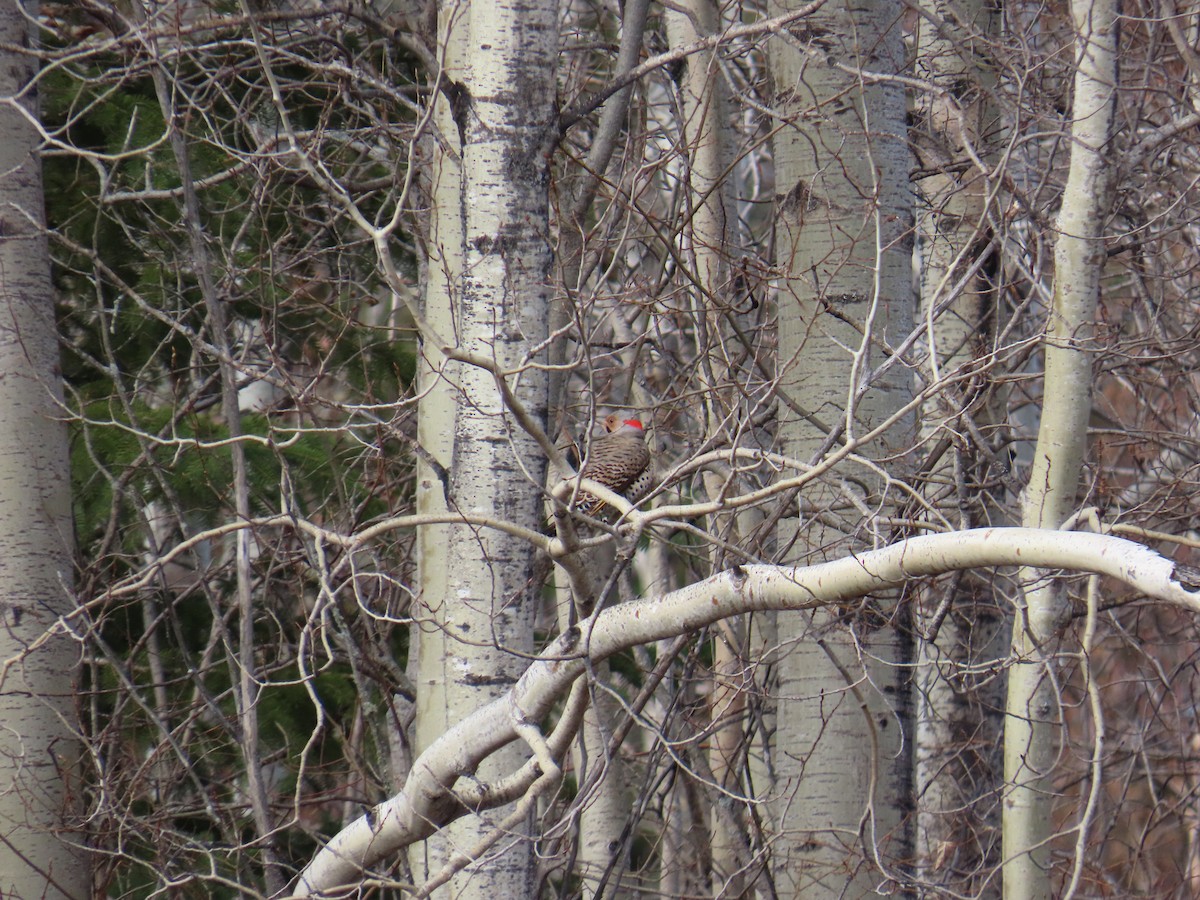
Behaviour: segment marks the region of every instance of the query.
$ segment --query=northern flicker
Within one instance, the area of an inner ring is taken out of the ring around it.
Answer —
[[[581,471],[582,477],[592,479],[635,503],[647,494],[653,486],[653,472],[651,454],[645,443],[643,425],[639,420],[612,414],[605,418],[603,425],[606,433],[592,440],[588,457]],[[578,509],[588,515],[594,516],[606,506],[603,501],[585,491],[580,491],[576,503]]]

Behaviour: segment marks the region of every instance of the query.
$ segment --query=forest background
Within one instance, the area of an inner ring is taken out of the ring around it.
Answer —
[[[916,0],[625,0],[275,0],[80,0],[70,3],[0,2],[0,790],[0,895],[18,897],[436,896],[441,897],[1194,897],[1200,881],[1197,506],[1200,266],[1200,14],[1171,2]],[[576,476],[608,411],[646,422],[657,487],[636,505]],[[585,488],[608,501],[602,515],[583,516],[574,498]]]

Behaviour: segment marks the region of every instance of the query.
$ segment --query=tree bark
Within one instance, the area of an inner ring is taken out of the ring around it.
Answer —
[[[822,444],[842,445],[885,420],[912,396],[904,366],[874,372],[912,326],[910,165],[904,141],[905,97],[896,84],[864,84],[853,69],[901,73],[905,65],[898,2],[878,0],[872,3],[830,2],[803,23],[832,47],[828,63],[818,63],[783,40],[771,45],[777,104],[787,123],[775,139],[778,202],[777,263],[787,277],[779,292],[779,385],[810,415],[806,420],[781,406],[779,437],[784,454],[805,461],[822,454]],[[889,599],[856,615],[780,619],[778,640],[787,648],[779,662],[773,827],[776,834],[772,863],[779,896],[871,897],[899,861],[911,859],[909,741],[903,734],[909,716],[908,645]],[[780,534],[781,547],[793,545],[792,556],[838,554],[889,540],[875,521],[898,503],[869,472],[857,471],[805,487],[801,508],[819,510],[820,519],[785,522]],[[909,422],[897,425],[863,453],[883,459],[892,473],[911,439]]]
[[[75,737],[78,649],[59,619],[71,611],[73,564],[70,476],[49,253],[45,230],[38,134],[30,119],[37,117],[34,58],[16,49],[32,45],[37,6],[9,3],[0,8],[0,41],[7,62],[0,71],[0,96],[14,99],[0,107],[3,139],[0,143],[0,394],[0,562],[4,572],[0,594],[0,818],[0,896],[82,900],[90,895],[89,866],[77,837],[64,833],[79,795],[79,749]]]
[[[1023,501],[1023,525],[1059,529],[1075,506],[1091,408],[1092,361],[1091,342],[1106,255],[1104,228],[1112,201],[1111,163],[1108,158],[1117,98],[1118,4],[1113,0],[1072,0],[1076,53],[1069,170],[1056,231],[1054,292],[1045,342],[1044,400],[1031,476]],[[1003,879],[1005,900],[1040,900],[1051,896],[1052,886],[1049,858],[1054,792],[1051,777],[1058,751],[1061,720],[1054,670],[1055,641],[1069,611],[1062,584],[1028,568],[1022,572],[1025,600],[1013,629],[1013,655],[1016,662],[1009,673],[1004,754],[1006,791],[1003,816]]]
[[[447,631],[450,562],[449,541],[453,526],[441,523],[424,525],[417,529],[417,564],[421,615],[415,618],[411,629],[408,674],[417,691],[411,738],[414,752],[420,754],[453,724],[451,699],[446,696],[450,637]],[[434,133],[426,142],[429,162],[423,173],[427,178],[427,213],[423,265],[423,312],[426,323],[440,335],[455,334],[452,298],[463,266],[463,243],[461,150],[447,141],[457,131],[449,104],[440,101],[433,112]],[[418,379],[421,400],[418,410],[417,440],[424,452],[417,465],[416,508],[419,515],[447,515],[453,454],[456,389],[449,376],[452,363],[436,339],[422,340]],[[461,79],[465,58],[466,28],[450,26],[456,2],[439,9],[438,38],[446,79]],[[415,846],[409,862],[414,876],[435,872],[448,862],[454,837],[451,833],[446,839]]]
[[[454,362],[442,368],[432,353],[426,380],[447,379],[454,390],[453,429],[447,502],[449,511],[487,516],[538,531],[542,517],[546,455],[513,410],[545,429],[548,379],[540,363],[547,334],[550,257],[548,242],[547,142],[554,119],[554,77],[557,46],[556,5],[500,2],[442,6],[440,27],[454,50],[441,103],[449,103],[440,137],[462,161],[457,196],[453,196],[452,161],[441,160],[450,191],[432,213],[431,233],[439,243],[429,266],[443,268],[430,288],[448,290],[453,320],[453,333],[423,335],[424,342],[444,340]],[[424,610],[418,655],[417,748],[480,705],[512,688],[534,648],[533,549],[524,539],[501,532],[459,527],[421,535],[422,571],[434,575],[421,587]],[[443,894],[454,898],[529,896],[534,879],[529,821],[506,834],[517,845],[485,866],[469,866],[454,875]],[[474,856],[475,848],[501,824],[486,813],[466,818],[413,863],[417,882],[439,879],[453,852]],[[447,423],[448,411],[441,387],[434,385],[436,399],[421,423],[423,437]],[[484,781],[520,763],[511,752],[497,756],[475,774]],[[422,484],[422,503],[433,509],[440,484]],[[427,292],[428,309],[442,304]],[[434,452],[446,453],[435,437]]]

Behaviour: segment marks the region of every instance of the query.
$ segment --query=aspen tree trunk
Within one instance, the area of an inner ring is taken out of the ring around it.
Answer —
[[[730,192],[726,90],[717,52],[689,56],[678,79],[683,111],[680,144],[686,154],[686,223],[681,235],[683,255],[695,279],[690,291],[700,357],[705,441],[724,431],[736,438],[750,417],[732,384],[744,376],[729,371],[727,359],[717,348],[725,348],[731,305],[741,298],[730,297],[728,256]],[[743,750],[745,697],[738,683],[747,665],[743,656],[744,622],[735,619],[718,625],[713,643],[713,684],[709,704],[713,731],[707,758],[716,790],[708,789],[714,805],[709,817],[712,895],[734,899],[744,895],[750,882],[748,843],[740,814],[743,810],[731,799],[739,794],[739,760]],[[667,13],[666,22],[671,47],[685,46],[721,30],[720,10],[712,0],[692,0]],[[742,545],[762,518],[756,511],[711,516],[709,529],[732,545]],[[702,478],[709,499],[716,499],[729,489],[728,477],[710,469]],[[716,544],[710,553],[715,571],[725,566],[724,550]]]
[[[997,578],[968,573],[922,591],[918,629],[918,651],[915,740],[918,873],[926,882],[977,896],[999,896],[999,879],[989,878],[999,860],[999,811],[989,797],[1001,789],[1002,680],[974,675],[1006,655],[1009,638]],[[991,350],[988,340],[995,298],[985,274],[996,265],[980,258],[990,250],[988,218],[991,185],[974,160],[991,160],[998,135],[997,111],[987,98],[995,80],[975,52],[974,41],[994,33],[994,12],[983,0],[967,0],[950,17],[936,0],[921,3],[929,18],[917,18],[917,76],[944,89],[945,93],[917,92],[912,135],[920,172],[930,173],[918,181],[919,298],[922,320],[929,326],[928,361],[922,374],[930,384],[946,379]],[[927,498],[953,528],[1006,523],[999,508],[988,507],[983,521],[972,521],[984,498],[966,485],[981,483],[977,472],[989,475],[990,446],[977,446],[992,419],[988,405],[971,405],[970,394],[983,394],[987,384],[962,381],[948,385],[925,404],[921,418],[925,446],[946,449],[928,476]],[[965,408],[969,422],[955,414]]]
[[[911,396],[909,377],[901,365],[876,378],[861,396],[864,379],[886,359],[882,341],[892,346],[912,328],[912,214],[903,91],[893,84],[865,85],[851,69],[901,73],[905,67],[898,2],[834,0],[794,30],[799,42],[819,36],[819,55],[804,54],[782,39],[770,45],[777,107],[785,123],[775,140],[778,211],[777,262],[786,279],[779,291],[779,382],[794,402],[812,413],[806,420],[780,409],[780,443],[785,453],[805,461],[812,457],[830,430],[846,424],[835,447],[879,424]],[[773,876],[780,897],[868,897],[887,879],[879,864],[892,871],[911,856],[911,774],[904,728],[908,721],[907,644],[895,622],[892,601],[883,596],[841,622],[826,614],[779,618],[778,722],[774,745]],[[895,503],[867,471],[840,468],[833,478],[805,489],[801,502],[825,512],[820,522],[795,521],[779,535],[792,560],[813,560],[887,542],[891,534],[860,510],[885,514]],[[911,438],[910,426],[898,425],[862,451],[894,471]],[[773,5],[771,16],[787,10]]]
[[[1045,341],[1044,399],[1037,443],[1022,511],[1024,526],[1059,529],[1075,507],[1091,406],[1091,340],[1106,256],[1103,234],[1113,195],[1109,150],[1117,93],[1118,5],[1115,0],[1072,0],[1076,53],[1069,170],[1056,230],[1054,292]],[[1013,655],[1018,662],[1009,672],[1004,751],[1006,792],[1003,814],[1003,879],[1005,900],[1032,900],[1051,897],[1048,839],[1052,833],[1051,811],[1054,795],[1051,777],[1058,751],[1061,718],[1054,674],[1055,641],[1069,611],[1062,585],[1033,570],[1023,570],[1024,601],[1013,630]]]
[[[78,654],[74,641],[54,626],[70,610],[73,564],[70,480],[49,252],[44,230],[43,192],[36,129],[14,104],[21,104],[31,118],[37,115],[36,93],[28,88],[35,74],[35,60],[14,48],[31,47],[38,5],[9,3],[0,7],[0,43],[5,47],[6,63],[0,72],[0,96],[20,98],[0,107],[3,139],[0,143],[0,362],[0,565],[3,569],[0,592],[0,897],[84,899],[92,895],[86,854],[71,842],[76,838],[58,833],[78,796],[79,750],[73,731]]]
[[[580,814],[576,868],[582,898],[621,896],[621,883],[627,873],[630,842],[621,838],[632,800],[627,769],[618,752],[610,754],[607,747],[613,724],[619,720],[621,710],[618,700],[601,684],[593,692],[591,703],[580,725],[580,736],[573,749],[577,784],[592,784]],[[598,679],[607,680],[611,674],[611,668],[605,663],[595,667]],[[601,781],[592,783],[598,771],[604,774]],[[603,878],[604,891],[599,890]]]
[[[465,361],[442,366],[435,354],[427,354],[425,380],[448,379],[454,390],[448,493],[449,510],[494,517],[537,531],[541,524],[546,456],[505,405],[496,379],[503,378],[526,414],[545,428],[547,377],[539,363],[547,333],[550,251],[547,241],[547,141],[553,123],[557,24],[555,4],[497,2],[442,5],[439,26],[449,51],[447,76],[452,105],[438,116],[448,158],[438,157],[433,183],[438,201],[432,212],[427,308],[441,319],[448,313],[436,291],[448,293],[453,329],[424,340],[444,339],[455,351],[495,365],[497,373]],[[507,690],[529,663],[536,603],[532,586],[533,556],[528,543],[498,530],[458,527],[421,535],[424,612],[418,650],[417,752],[448,725]],[[517,845],[483,865],[471,865],[457,875],[438,896],[498,898],[530,896],[534,872],[529,830],[517,828],[505,837]],[[429,842],[426,855],[415,854],[414,875],[419,883],[439,872],[452,850],[467,853],[498,826],[504,810],[468,817]],[[430,410],[422,409],[421,432],[437,455],[448,449],[431,432],[449,424],[449,400],[438,386]],[[481,781],[519,766],[526,753],[513,745],[491,758],[476,775]],[[428,479],[428,469],[422,474],[422,506],[434,510],[443,486]]]
[[[449,540],[453,525],[431,524],[417,529],[417,561],[422,615],[415,618],[410,639],[409,676],[418,693],[411,739],[415,756],[453,725],[453,710],[448,692],[453,680],[448,649],[451,638],[445,631],[448,616]],[[449,104],[439,101],[434,110],[434,135],[424,143],[428,150],[428,216],[426,226],[423,283],[423,312],[427,324],[448,340],[455,334],[452,298],[463,264],[462,169],[458,145],[449,141],[457,132]],[[448,512],[449,479],[452,468],[456,390],[450,376],[452,364],[433,338],[422,340],[419,372],[418,442],[428,456],[417,459],[416,510],[418,514],[444,514]],[[439,9],[437,43],[442,52],[446,80],[460,80],[466,52],[466,27],[450,27],[458,4],[451,1]],[[453,843],[437,838],[410,847],[410,865],[416,881],[437,871],[447,863]],[[466,829],[474,823],[467,821],[457,826]]]

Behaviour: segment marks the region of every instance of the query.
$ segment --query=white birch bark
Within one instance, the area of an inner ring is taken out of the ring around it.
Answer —
[[[447,39],[462,55],[447,73],[451,103],[440,138],[461,158],[460,190],[432,212],[431,231],[439,240],[453,310],[453,333],[439,336],[454,345],[454,353],[487,362],[486,366],[458,361],[443,372],[456,390],[448,508],[454,512],[494,517],[534,531],[540,527],[546,455],[510,412],[497,382],[501,378],[532,421],[546,425],[546,371],[537,366],[547,332],[549,249],[547,242],[547,142],[554,119],[554,77],[557,42],[556,5],[499,1],[441,7],[445,30],[465,37]],[[429,618],[423,622],[418,664],[418,745],[488,700],[509,690],[527,663],[533,644],[532,546],[505,532],[450,528],[442,548],[429,547],[436,534],[422,536],[423,572],[444,564],[421,592]],[[457,898],[529,896],[534,872],[528,817],[507,833],[514,846],[498,858],[460,870],[440,894]],[[486,814],[468,817],[426,855],[413,858],[417,883],[436,877],[455,852],[474,858],[474,848],[498,823]],[[475,774],[483,781],[519,762],[511,753],[497,756]],[[423,503],[435,506],[440,485],[422,485]],[[447,419],[444,398],[423,430]],[[443,227],[442,217],[457,217],[459,222]],[[461,234],[460,245],[445,244]]]
[[[1023,501],[1023,525],[1058,529],[1075,507],[1091,405],[1091,339],[1105,261],[1104,226],[1112,200],[1111,165],[1106,157],[1116,109],[1118,10],[1116,0],[1072,0],[1072,15],[1077,39],[1069,171],[1056,231],[1054,292],[1045,341],[1044,403],[1030,479]],[[1054,644],[1068,610],[1061,584],[1027,568],[1022,574],[1026,595],[1014,626],[1013,653],[1017,662],[1009,673],[1004,754],[1006,790],[1003,814],[1004,896],[1009,900],[1031,900],[1051,897],[1048,839],[1052,833],[1051,810],[1054,797],[1051,776],[1058,751],[1061,720],[1054,680]]]
[[[866,377],[887,358],[880,342],[895,346],[912,326],[910,165],[904,141],[905,97],[893,84],[864,84],[852,70],[856,65],[876,73],[904,71],[899,3],[877,0],[871,3],[829,2],[796,29],[796,39],[816,56],[779,39],[770,48],[778,109],[786,123],[774,140],[779,204],[776,261],[787,277],[779,292],[779,380],[792,399],[813,414],[808,421],[781,411],[779,433],[783,453],[805,461],[814,455],[831,430],[845,424],[836,445],[853,439],[900,408],[912,392],[904,367],[894,367],[861,393]],[[827,614],[780,620],[778,639],[787,648],[778,665],[778,722],[776,734],[772,867],[779,896],[871,897],[886,876],[879,868],[911,857],[907,808],[911,802],[910,744],[902,735],[908,715],[907,643],[886,611],[851,617],[850,626]],[[805,487],[802,504],[825,511],[821,522],[787,523],[780,535],[781,546],[801,535],[793,552],[842,553],[862,540],[884,542],[872,515],[860,520],[858,509],[868,508],[884,515],[896,499],[878,493],[880,486],[833,480]],[[885,467],[894,472],[911,434],[897,426],[864,453],[890,458]]]
[[[424,525],[417,530],[417,562],[422,615],[416,618],[410,632],[409,676],[418,693],[411,739],[416,753],[429,746],[453,724],[448,687],[452,680],[447,667],[451,637],[447,632],[450,525],[442,523]],[[434,135],[426,143],[429,152],[428,179],[429,214],[427,220],[423,310],[426,323],[441,336],[455,334],[452,295],[463,266],[462,176],[460,150],[451,140],[457,131],[449,105],[443,101],[434,107]],[[426,456],[418,459],[416,493],[417,514],[448,514],[447,501],[452,463],[456,391],[447,371],[452,364],[435,339],[421,343],[417,438]],[[466,52],[466,28],[450,26],[461,6],[452,0],[439,8],[438,41],[447,80],[461,80]],[[446,839],[415,848],[421,852],[409,860],[413,874],[436,871],[447,863],[454,836],[451,832]]]
[[[767,610],[803,610],[841,606],[911,581],[965,569],[1020,564],[1098,573],[1117,579],[1143,595],[1200,615],[1200,591],[1177,580],[1175,563],[1145,546],[1108,535],[1060,531],[1049,541],[1043,529],[999,528],[926,535],[822,564],[795,567],[760,565],[737,567],[679,590],[607,608],[598,614],[585,635],[574,629],[549,645],[507,694],[464,717],[417,759],[403,790],[336,835],[305,869],[293,890],[300,898],[360,881],[363,870],[388,859],[463,814],[463,802],[487,808],[521,797],[529,804],[557,783],[561,772],[554,763],[571,741],[578,719],[561,718],[544,739],[527,725],[544,720],[561,702],[589,666],[631,647],[684,634],[734,615]],[[520,738],[524,745],[524,764],[489,782],[472,777],[484,760]],[[491,836],[493,846],[512,837],[509,831],[500,827]]]
[[[70,609],[73,569],[70,479],[49,253],[45,234],[41,170],[37,154],[38,134],[29,119],[37,116],[36,92],[30,89],[36,62],[16,49],[32,45],[37,3],[0,6],[0,40],[6,63],[0,71],[0,129],[5,136],[0,142],[0,377],[0,648],[0,896],[83,899],[91,893],[88,860],[71,835],[61,832],[79,795],[79,748],[75,739],[75,701],[78,653],[75,643],[57,623]]]

